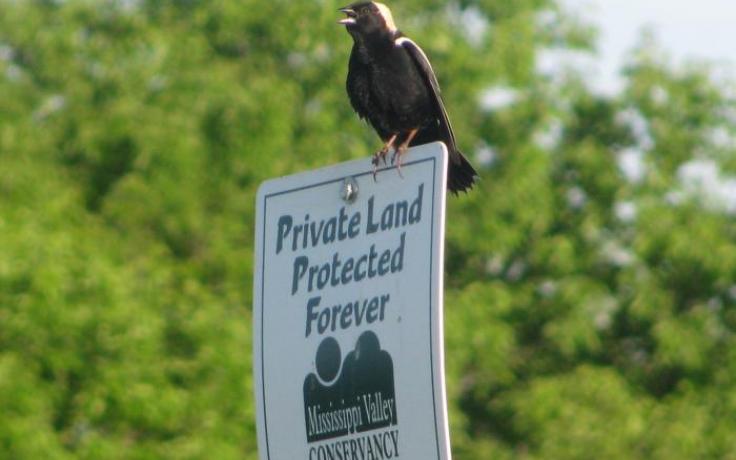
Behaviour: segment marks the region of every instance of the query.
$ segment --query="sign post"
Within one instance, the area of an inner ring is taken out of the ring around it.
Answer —
[[[254,365],[260,458],[271,460],[313,460],[450,459],[450,452],[445,391],[443,345],[443,254],[447,153],[444,144],[435,143],[410,149],[405,156],[400,175],[394,167],[380,169],[374,181],[370,163],[364,159],[265,182],[257,193],[256,266],[254,281]]]

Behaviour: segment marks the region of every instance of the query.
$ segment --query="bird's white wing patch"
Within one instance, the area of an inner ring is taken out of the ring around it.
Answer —
[[[408,45],[416,49],[420,54],[424,60],[427,66],[431,69],[431,64],[428,58],[422,49],[412,40],[406,37],[400,37],[395,40],[395,45],[404,47]]]
[[[423,60],[422,67],[426,67],[428,69],[429,77],[431,80],[432,84],[436,89],[439,93],[439,85],[430,62],[428,58],[424,52],[414,41],[407,37],[401,37],[395,39],[395,45],[401,47],[411,48],[416,51],[417,51]]]

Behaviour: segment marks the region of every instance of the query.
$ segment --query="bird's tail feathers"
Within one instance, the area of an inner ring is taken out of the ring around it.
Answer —
[[[470,190],[475,182],[478,175],[476,171],[464,155],[458,150],[455,149],[450,152],[449,156],[447,180],[447,186],[448,190],[455,194],[459,192],[466,192]]]

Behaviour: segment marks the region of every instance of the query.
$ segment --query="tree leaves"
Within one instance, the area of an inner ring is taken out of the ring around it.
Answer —
[[[380,143],[371,130],[352,113],[343,88],[351,39],[335,22],[337,5],[314,2],[200,1],[0,2],[0,300],[0,458],[256,458],[250,317],[255,189],[267,178],[370,155]],[[436,68],[461,149],[480,167],[482,180],[469,195],[449,200],[446,249],[446,361],[454,454],[459,458],[724,458],[736,455],[732,437],[736,366],[736,229],[732,206],[710,200],[717,182],[693,194],[693,178],[717,175],[726,188],[733,181],[736,98],[702,66],[672,66],[650,40],[635,50],[625,70],[626,90],[611,97],[590,92],[583,74],[545,57],[550,49],[583,53],[593,48],[594,30],[558,5],[538,0],[444,2],[405,1],[391,6],[400,28],[423,46]],[[487,94],[506,94],[503,103],[482,103]],[[539,69],[543,57],[556,68]]]

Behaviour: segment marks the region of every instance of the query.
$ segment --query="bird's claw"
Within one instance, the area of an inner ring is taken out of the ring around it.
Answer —
[[[374,154],[371,162],[373,166],[373,174],[374,182],[377,182],[377,172],[381,161],[382,161],[385,166],[387,165],[387,157],[389,149],[389,145],[388,144]],[[403,179],[404,177],[401,170],[401,157],[408,149],[408,145],[404,144],[394,149],[393,153],[391,156],[390,162],[392,165],[396,165],[399,176]]]
[[[396,165],[397,171],[402,180],[404,177],[401,170],[401,156],[409,149],[405,146],[401,146],[395,150],[393,156],[392,154],[391,163]]]
[[[377,171],[381,161],[383,161],[383,164],[386,165],[386,157],[388,153],[388,148],[385,147],[375,153],[371,161],[373,168],[373,174],[374,182],[377,182]]]

